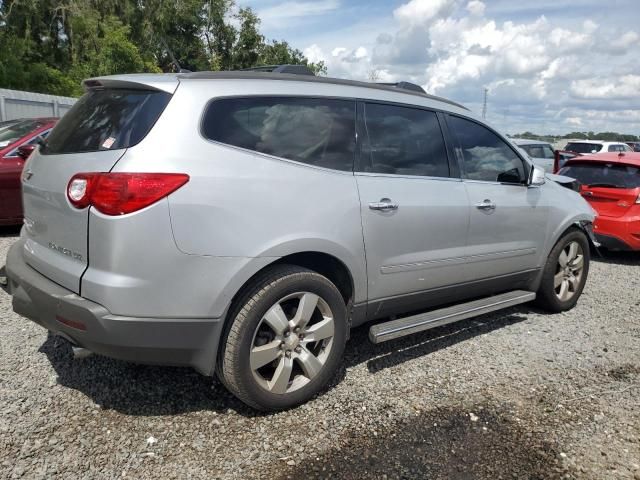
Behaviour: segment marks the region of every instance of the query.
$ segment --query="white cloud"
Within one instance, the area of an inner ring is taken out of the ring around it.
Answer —
[[[640,75],[626,75],[616,79],[609,78],[605,79],[597,78],[579,80],[571,81],[570,92],[577,97],[587,99],[624,99],[638,97],[640,94]]]
[[[482,1],[476,0],[472,0],[467,4],[466,8],[469,13],[474,16],[483,16],[485,11],[485,5]]]
[[[360,35],[350,43],[348,35],[343,36],[333,45],[328,34],[322,44],[313,44],[304,51],[312,61],[325,60],[330,76],[366,80],[374,76],[379,81],[409,81],[423,85],[428,91],[464,103],[478,113],[481,109],[483,90],[489,88],[488,118],[510,132],[529,130],[560,132],[581,128],[597,131],[619,127],[620,131],[640,133],[640,68],[636,56],[640,43],[640,31],[624,29],[620,32],[593,20],[561,21],[541,16],[509,21],[499,21],[493,17],[494,1],[486,5],[478,0],[408,0],[393,11],[393,24],[384,24],[376,30],[372,27],[369,37]],[[591,15],[600,22],[606,22],[598,15]]]
[[[319,0],[315,1],[290,1],[278,4],[258,11],[258,15],[265,27],[282,25],[291,20],[297,18],[327,14],[339,8],[340,4],[339,0]]]
[[[413,25],[420,24],[425,24],[433,19],[448,13],[452,10],[455,5],[455,0],[411,0],[407,3],[402,5],[394,10],[393,14],[396,19],[401,22]]]

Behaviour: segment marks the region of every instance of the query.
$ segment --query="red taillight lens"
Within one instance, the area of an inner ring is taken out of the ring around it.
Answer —
[[[150,205],[167,196],[188,182],[189,176],[185,174],[161,173],[82,173],[76,175],[70,180],[67,190],[68,199],[73,206],[80,209],[92,206],[102,213],[108,215],[121,215],[134,212]]]

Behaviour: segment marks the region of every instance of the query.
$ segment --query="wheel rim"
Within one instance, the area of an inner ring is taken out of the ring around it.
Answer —
[[[314,293],[308,292],[298,292],[283,297],[266,311],[257,327],[252,340],[250,355],[250,363],[253,376],[261,387],[271,393],[284,394],[300,389],[318,375],[325,365],[333,345],[334,329],[334,316],[326,301]]]
[[[560,253],[554,278],[554,289],[557,297],[562,301],[567,301],[574,297],[580,287],[584,269],[584,253],[581,245],[574,241],[567,244]]]

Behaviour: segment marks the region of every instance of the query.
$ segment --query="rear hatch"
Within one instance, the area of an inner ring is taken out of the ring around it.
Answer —
[[[584,162],[573,162],[560,170],[561,174],[577,179],[582,184],[581,193],[590,203],[600,216],[620,217],[626,214],[630,208],[638,202],[640,191],[640,167],[621,163],[598,162],[594,161]]]
[[[27,263],[42,274],[62,286],[79,294],[81,277],[88,264],[88,228],[89,208],[76,209],[69,202],[66,192],[69,180],[76,174],[82,172],[109,172],[128,148],[140,142],[150,130],[168,103],[178,83],[168,83],[160,87],[131,81],[128,76],[122,76],[126,81],[110,78],[91,80],[86,83],[89,87],[87,92],[59,122],[42,146],[33,154],[25,165],[23,175],[23,197],[25,224],[23,235],[25,239],[24,256]]]

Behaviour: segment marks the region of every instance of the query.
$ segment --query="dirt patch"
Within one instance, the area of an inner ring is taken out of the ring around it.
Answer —
[[[618,366],[612,369],[608,370],[607,375],[616,380],[623,381],[629,381],[631,380],[640,373],[640,367],[629,363]]]
[[[367,479],[371,478],[434,479],[548,479],[559,478],[566,472],[561,463],[558,448],[539,436],[523,429],[504,411],[478,406],[472,410],[439,409],[424,413],[402,423],[395,429],[348,438],[342,446],[334,448],[326,454],[301,464],[284,473],[280,478],[314,478]]]

